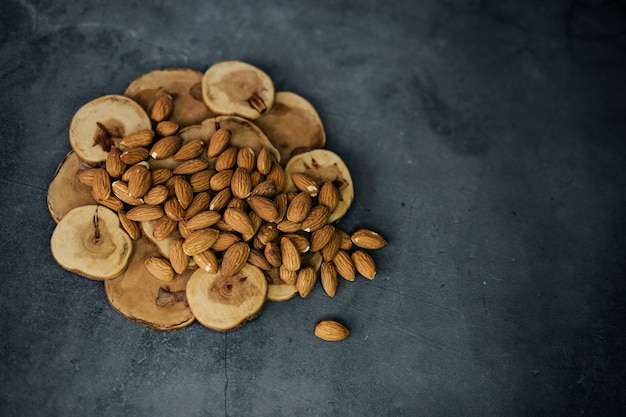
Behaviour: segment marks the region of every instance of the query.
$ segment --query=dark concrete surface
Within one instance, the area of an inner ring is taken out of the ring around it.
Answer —
[[[1,279],[0,302],[0,416],[614,416],[626,414],[625,366],[626,168],[626,4],[622,1],[363,1],[359,2],[95,1],[53,1],[5,0],[0,3],[0,210]],[[103,94],[120,93],[138,75],[157,68],[188,67],[204,71],[212,63],[228,59],[245,60],[267,71],[279,90],[292,90],[309,99],[317,107],[327,130],[328,148],[340,154],[351,169],[357,196],[342,224],[347,231],[364,225],[384,233],[390,245],[374,254],[380,272],[374,281],[342,282],[334,300],[325,296],[319,285],[308,298],[267,305],[258,318],[233,332],[217,333],[198,325],[164,334],[128,321],[109,307],[101,284],[62,270],[50,255],[49,240],[55,225],[46,208],[46,190],[57,165],[70,148],[67,135],[70,118],[81,105]],[[326,317],[338,317],[353,330],[350,338],[340,343],[325,343],[312,336],[314,323]]]

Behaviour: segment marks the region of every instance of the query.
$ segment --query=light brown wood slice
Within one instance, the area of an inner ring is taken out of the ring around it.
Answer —
[[[127,270],[122,277],[107,281],[105,285],[105,290],[108,301],[113,308],[131,321],[137,322],[154,329],[165,331],[183,328],[191,324],[194,320],[194,316],[187,303],[186,296],[186,285],[193,271],[186,271],[181,274],[176,274],[172,281],[166,282],[155,277],[144,267],[144,259],[159,256],[157,249],[144,240],[135,241],[134,252]]]
[[[59,165],[48,188],[47,201],[49,211],[53,220],[57,223],[72,209],[78,207],[97,204],[92,195],[90,187],[81,183],[77,178],[77,174],[81,169],[80,161],[75,152],[70,151]]]
[[[85,277],[97,280],[106,280],[114,278],[123,273],[127,268],[133,247],[132,240],[121,227],[117,213],[103,206],[95,205],[89,205],[75,208],[68,212],[57,225],[52,235],[51,242],[51,249],[53,257],[62,267]]]
[[[202,99],[202,72],[186,68],[170,68],[168,69],[156,70],[143,74],[130,83],[123,94],[134,100],[142,106],[146,111],[150,111],[152,105],[160,95],[168,93],[173,96],[173,110],[169,118],[170,121],[175,121],[181,128],[187,126],[199,123],[204,120],[213,116]]]
[[[263,307],[267,298],[267,282],[263,273],[259,268],[247,263],[237,274],[225,278],[221,273],[221,269],[215,274],[211,274],[201,269],[196,270],[191,277],[187,285],[187,298],[189,305],[197,320],[206,327],[218,331],[225,331],[236,328],[257,316]]]
[[[346,165],[338,155],[331,151],[324,149],[318,149],[298,154],[292,157],[287,164],[285,168],[286,179],[285,192],[298,191],[291,178],[291,173],[297,172],[305,174],[311,178],[321,186],[328,181],[332,182],[338,190],[338,204],[331,214],[328,223],[334,223],[343,217],[349,208],[354,198],[354,193],[353,182],[349,171]]]
[[[204,102],[213,113],[225,115],[237,115],[252,120],[257,119],[272,107],[274,100],[274,86],[270,77],[264,72],[251,64],[239,61],[223,61],[210,66],[203,76],[202,85],[202,91]]]
[[[128,97],[117,95],[105,95],[89,102],[82,106],[74,115],[70,124],[69,137],[72,148],[83,163],[90,166],[95,166],[106,160],[109,151],[113,146],[117,146],[124,136],[142,130],[152,128],[150,119],[142,107]]]
[[[274,103],[271,109],[254,122],[265,134],[273,145],[279,150],[283,166],[286,165],[291,156],[296,152],[324,148],[326,144],[326,136],[324,127],[319,115],[311,103],[301,96],[292,92],[282,91],[276,93]]]

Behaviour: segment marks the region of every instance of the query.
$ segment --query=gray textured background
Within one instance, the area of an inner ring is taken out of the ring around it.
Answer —
[[[224,1],[5,1],[0,2],[0,207],[3,219],[0,223],[0,416],[528,416],[623,415],[626,411],[624,310],[626,251],[626,7],[623,1],[307,1],[228,2]],[[328,148],[340,154],[351,169],[357,195],[342,225],[347,231],[366,225],[384,234],[390,245],[374,254],[380,270],[374,281],[341,282],[337,297],[328,299],[318,285],[310,297],[267,306],[257,320],[224,335],[199,326],[164,334],[127,321],[108,306],[102,285],[62,270],[51,257],[48,241],[55,226],[46,209],[47,186],[69,146],[67,132],[71,117],[82,104],[104,94],[119,93],[138,75],[157,68],[188,67],[204,71],[212,62],[238,58],[260,67],[272,77],[278,90],[295,91],[313,102],[327,128]],[[326,317],[338,317],[352,329],[352,337],[341,343],[322,343],[311,334],[315,322]]]

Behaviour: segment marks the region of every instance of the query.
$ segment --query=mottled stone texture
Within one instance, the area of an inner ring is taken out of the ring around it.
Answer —
[[[15,416],[614,416],[626,414],[625,370],[626,164],[626,22],[624,1],[534,1],[275,1],[257,2],[195,1],[5,1],[0,2],[0,211],[1,286],[0,295],[0,416]],[[327,131],[329,148],[339,153],[351,169],[356,191],[355,203],[341,224],[348,232],[365,225],[383,233],[390,244],[373,255],[380,268],[375,280],[342,281],[335,299],[326,297],[319,284],[308,298],[268,305],[256,320],[224,335],[196,325],[171,333],[160,333],[128,321],[108,306],[102,283],[81,278],[58,267],[48,251],[54,225],[46,208],[46,191],[57,164],[70,149],[67,134],[70,118],[82,104],[103,94],[120,93],[136,76],[156,68],[189,67],[200,70],[224,59],[241,59],[263,68],[273,79],[277,89],[298,92],[316,105]],[[333,316],[349,325],[353,335],[341,343],[325,343],[312,336],[315,322]]]

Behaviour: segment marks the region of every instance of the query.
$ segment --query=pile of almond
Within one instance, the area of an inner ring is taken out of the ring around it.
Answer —
[[[204,74],[190,70],[161,70],[142,75],[121,95],[104,96],[89,102],[76,113],[69,128],[72,151],[60,165],[47,195],[51,215],[58,224],[51,239],[52,254],[61,266],[86,277],[103,281],[110,305],[129,319],[159,330],[171,330],[187,326],[196,320],[208,328],[224,331],[237,327],[259,314],[266,301],[284,301],[295,296],[308,297],[319,279],[326,294],[332,298],[338,290],[339,277],[353,282],[358,274],[372,280],[377,268],[370,251],[387,245],[383,236],[363,228],[349,233],[336,226],[351,204],[354,193],[349,171],[337,154],[324,149],[326,138],[318,113],[304,98],[288,92],[274,92],[270,77],[257,68],[239,61],[225,61],[211,66]],[[314,334],[325,340],[343,340],[350,332],[343,324],[325,319],[317,324]]]

